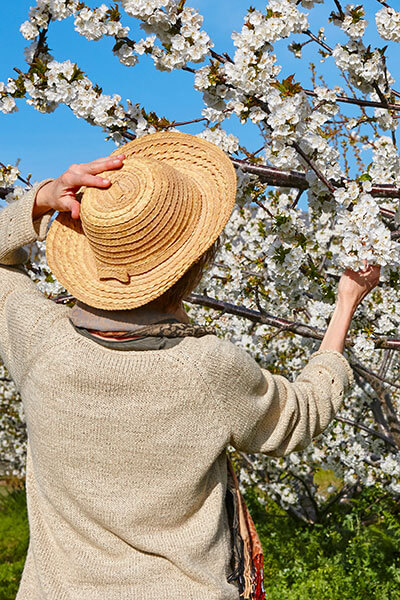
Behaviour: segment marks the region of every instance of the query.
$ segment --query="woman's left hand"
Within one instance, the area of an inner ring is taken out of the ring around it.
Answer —
[[[37,218],[52,209],[61,212],[71,212],[72,218],[77,219],[80,217],[80,203],[76,196],[76,194],[82,186],[90,187],[107,188],[111,183],[109,179],[105,179],[96,175],[102,172],[117,169],[122,167],[125,156],[120,154],[119,156],[100,158],[88,163],[76,164],[71,165],[61,176],[40,188],[36,196],[33,212],[33,219]]]

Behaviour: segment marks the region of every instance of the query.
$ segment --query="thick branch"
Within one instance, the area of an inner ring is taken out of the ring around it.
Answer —
[[[273,186],[282,187],[291,187],[303,190],[308,189],[309,185],[306,179],[306,175],[299,171],[286,171],[270,166],[250,163],[245,160],[231,157],[232,163],[238,168],[245,172],[258,175],[263,182]],[[370,193],[373,197],[400,198],[400,188],[389,184],[377,184],[372,186]],[[343,181],[339,182],[330,182],[332,186],[339,187],[345,184]],[[392,216],[390,210],[388,216]]]
[[[298,322],[292,321],[254,310],[248,308],[243,306],[239,306],[213,298],[197,294],[190,294],[184,300],[194,304],[204,306],[230,314],[245,318],[253,322],[269,325],[283,330],[292,332],[303,337],[319,340],[323,339],[325,332],[317,328]],[[375,338],[375,348],[400,350],[400,339],[394,338],[383,338]],[[351,339],[347,338],[345,345],[350,348],[352,344]]]

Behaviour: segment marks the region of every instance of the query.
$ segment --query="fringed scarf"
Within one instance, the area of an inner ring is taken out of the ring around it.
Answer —
[[[172,347],[188,336],[200,337],[216,333],[209,327],[205,327],[184,323],[173,317],[151,322],[138,324],[132,319],[130,323],[123,324],[119,318],[115,319],[116,312],[104,315],[92,308],[90,313],[85,310],[85,305],[80,305],[84,308],[76,308],[70,314],[70,320],[76,331],[82,335],[91,339],[104,346],[122,350],[154,350]],[[232,540],[232,572],[228,578],[228,582],[237,585],[241,597],[247,600],[266,600],[263,585],[263,553],[260,541],[253,521],[240,491],[238,481],[231,460],[227,454],[228,477],[227,482],[226,503]]]
[[[263,584],[264,576],[264,560],[262,547],[253,521],[239,488],[238,481],[230,458],[227,455],[228,473],[226,501],[232,536],[233,551],[232,556],[232,573],[228,578],[228,582],[236,582],[241,596],[247,600],[265,600],[265,593]]]

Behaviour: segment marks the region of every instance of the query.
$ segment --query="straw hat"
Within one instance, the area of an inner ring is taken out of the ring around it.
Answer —
[[[162,132],[141,137],[117,149],[112,155],[124,153],[126,157],[122,169],[103,173],[111,182],[109,189],[83,188],[81,203],[81,219],[73,219],[68,212],[60,212],[49,229],[46,242],[46,254],[48,263],[57,280],[77,299],[91,306],[108,310],[129,309],[141,306],[160,296],[178,280],[201,255],[214,243],[229,219],[234,205],[236,192],[236,177],[233,165],[225,153],[215,145],[201,138],[179,132]]]

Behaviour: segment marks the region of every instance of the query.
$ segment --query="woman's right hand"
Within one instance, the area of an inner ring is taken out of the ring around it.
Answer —
[[[73,219],[80,219],[80,203],[76,196],[77,193],[82,186],[88,187],[107,188],[111,185],[110,180],[97,176],[103,172],[122,168],[125,155],[100,158],[88,163],[74,164],[69,167],[65,172],[56,179],[47,183],[37,191],[32,214],[34,220],[50,210],[62,212],[70,212]]]
[[[355,271],[348,269],[344,272],[340,279],[338,289],[338,302],[351,309],[355,310],[369,292],[377,286],[379,282],[380,272],[380,265],[365,265],[363,270]]]
[[[338,289],[337,302],[331,319],[321,344],[320,350],[334,350],[342,353],[344,348],[349,327],[355,310],[369,292],[379,284],[380,267],[376,265],[367,266],[365,263],[364,269],[357,271],[347,269],[340,278]]]

